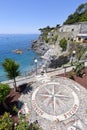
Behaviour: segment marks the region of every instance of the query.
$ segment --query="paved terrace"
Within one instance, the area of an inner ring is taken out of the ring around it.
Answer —
[[[69,67],[65,66],[65,68],[64,68],[49,72],[49,73],[42,75],[39,74],[39,75],[34,74],[30,76],[22,77],[16,79],[17,81],[17,86],[24,83],[34,82],[30,87],[32,88],[30,92],[29,87],[26,88],[26,89],[19,99],[20,102],[23,102],[23,106],[21,108],[25,113],[25,111],[31,115],[28,117],[29,123],[31,123],[37,120],[43,130],[87,130],[87,90],[77,83],[76,82],[66,78],[62,77],[57,77],[57,78],[54,76],[66,72],[72,70],[72,67]],[[2,83],[8,83],[12,88],[13,86],[13,81],[9,80]],[[19,106],[20,108],[20,104],[19,102]]]
[[[25,111],[25,107],[26,108],[28,109],[26,116],[29,112],[30,116],[28,117],[29,123],[31,123],[37,121],[39,123],[43,130],[87,130],[87,90],[80,85],[74,81],[63,77],[51,78],[46,75],[42,76],[44,77],[36,76],[36,80],[38,80],[30,86],[32,88],[30,92],[29,87],[26,89],[19,99],[19,101],[23,103],[24,104],[21,109]],[[20,107],[20,102],[19,105]]]

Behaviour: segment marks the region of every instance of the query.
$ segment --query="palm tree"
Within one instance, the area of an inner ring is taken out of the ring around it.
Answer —
[[[14,89],[16,92],[16,77],[20,75],[19,68],[19,64],[13,60],[11,59],[6,58],[4,62],[3,61],[2,65],[4,68],[5,72],[7,72],[7,76],[9,79],[13,79],[14,81]]]

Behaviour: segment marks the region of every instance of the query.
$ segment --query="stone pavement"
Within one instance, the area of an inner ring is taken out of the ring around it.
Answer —
[[[25,89],[26,93],[21,95],[21,96],[19,99],[19,101],[27,104],[29,111],[30,115],[29,117],[29,121],[30,123],[35,121],[37,120],[43,130],[87,130],[87,90],[77,83],[67,78],[61,77],[49,77],[48,75],[45,75],[41,76],[36,76],[35,79],[35,83],[34,83],[31,85],[32,89],[30,92],[28,87],[26,90]]]

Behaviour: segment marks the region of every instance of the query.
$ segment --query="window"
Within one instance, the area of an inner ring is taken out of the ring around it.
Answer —
[[[78,41],[81,41],[81,37],[78,37]]]
[[[72,33],[74,30],[75,29],[72,29]]]

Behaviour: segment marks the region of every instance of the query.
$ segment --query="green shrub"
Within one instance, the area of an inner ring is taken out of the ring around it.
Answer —
[[[28,130],[42,130],[42,129],[39,125],[38,123],[31,123]]]
[[[48,43],[49,42],[49,38],[45,37],[45,42]]]
[[[53,38],[53,39],[56,43],[58,36],[59,35],[55,35]]]
[[[11,118],[9,113],[5,112],[3,116],[1,117],[0,118],[0,130],[14,130],[12,129],[13,125],[13,121],[12,118]]]
[[[21,115],[20,116],[18,123],[17,125],[16,123],[16,127],[15,125],[14,130],[42,130],[42,129],[38,123],[39,122],[34,122],[29,125],[28,121],[26,117],[27,116]]]
[[[75,67],[74,72],[75,70],[76,75],[82,77],[83,73],[82,70],[85,68],[84,63],[76,62],[74,63]]]
[[[65,38],[65,37],[61,39],[59,44],[62,49],[62,51],[66,51],[67,47],[67,40]]]
[[[18,124],[14,126],[14,130],[27,130],[28,128],[28,122],[26,121],[26,117],[21,115],[18,121]]]
[[[3,102],[8,94],[10,93],[10,89],[9,85],[5,84],[0,84],[0,102]]]
[[[18,109],[16,105],[14,105],[13,108],[13,112],[18,113]]]
[[[74,73],[72,69],[68,74],[68,75],[70,79],[74,79],[73,75]]]

